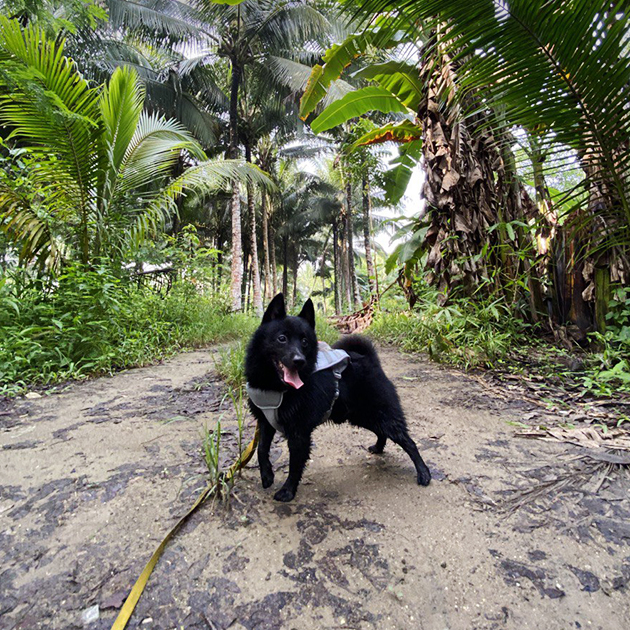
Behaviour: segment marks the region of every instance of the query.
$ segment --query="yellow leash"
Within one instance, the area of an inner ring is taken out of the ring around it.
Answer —
[[[208,485],[198,497],[190,509],[173,527],[166,535],[149,560],[133,587],[110,630],[124,630],[142,594],[152,572],[169,541],[180,527],[201,505],[216,489],[216,485]],[[224,481],[228,482],[232,480],[235,474],[251,460],[257,446],[259,437],[259,430],[257,425],[254,437],[241,456],[228,470],[224,475]]]

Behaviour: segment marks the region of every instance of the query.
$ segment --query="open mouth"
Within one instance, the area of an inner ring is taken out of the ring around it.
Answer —
[[[292,369],[286,367],[280,360],[277,364],[277,368],[280,376],[284,383],[289,386],[295,389],[301,388],[304,384],[299,375],[298,370],[294,368]]]

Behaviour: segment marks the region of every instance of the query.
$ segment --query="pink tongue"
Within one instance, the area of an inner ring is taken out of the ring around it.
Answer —
[[[303,381],[301,379],[297,370],[289,370],[286,366],[282,365],[283,373],[283,377],[286,384],[296,389],[298,389],[304,385]]]

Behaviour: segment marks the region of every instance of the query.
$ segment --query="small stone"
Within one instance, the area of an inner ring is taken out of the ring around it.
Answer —
[[[40,394],[36,392],[28,392],[25,394],[25,398],[30,399],[38,399],[42,397],[41,394]]]
[[[87,625],[99,620],[100,612],[99,605],[97,604],[86,609],[82,612],[81,616],[81,620],[84,625]]]
[[[153,618],[151,617],[149,617],[142,620],[141,625],[147,625],[153,622]]]
[[[446,568],[447,566],[447,565],[446,561],[444,561],[439,565],[443,568]]]

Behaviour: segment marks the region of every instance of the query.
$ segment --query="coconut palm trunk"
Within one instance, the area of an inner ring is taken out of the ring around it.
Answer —
[[[334,220],[332,224],[333,238],[333,280],[335,312],[336,316],[341,314],[341,305],[342,301],[341,296],[341,266],[339,240],[339,232],[338,221]]]
[[[361,304],[361,300],[356,272],[353,238],[354,238],[352,208],[352,185],[349,180],[346,187],[347,206],[347,210],[345,218],[345,229],[347,244],[348,280],[349,278],[348,288],[349,292],[348,299],[349,308],[360,308]]]
[[[266,302],[271,299],[272,284],[270,270],[269,231],[270,231],[268,213],[268,197],[266,192],[262,191],[261,209],[262,219],[263,250],[264,262],[264,301]]]
[[[273,285],[273,289],[272,294],[276,295],[278,291],[277,268],[276,254],[275,241],[275,232],[274,227],[270,225],[270,233],[269,231],[271,266],[271,278]]]
[[[250,220],[251,237],[250,242],[251,268],[253,293],[252,298],[252,302],[254,311],[257,316],[262,316],[263,310],[258,252],[257,239],[257,226],[254,199],[254,189],[251,183],[247,185],[247,201]],[[246,145],[245,150],[247,163],[251,163],[251,147]],[[263,191],[263,198],[265,196]]]
[[[283,264],[282,287],[282,291],[285,296],[288,296],[288,268],[289,262],[288,258],[289,254],[288,236],[284,235],[282,238],[283,244]]]
[[[232,185],[232,192],[230,204],[231,212],[232,236],[231,283],[231,311],[242,311],[243,254],[242,247],[242,223],[239,185],[235,180]],[[234,159],[238,157],[238,131],[237,127],[238,115],[237,111],[239,87],[242,75],[242,71],[236,58],[231,58],[231,75],[229,121],[229,140],[228,157]]]
[[[371,239],[371,202],[369,182],[367,173],[364,173],[362,180],[362,194],[363,216],[363,223],[364,243],[369,286],[371,296],[378,295],[378,289],[376,271],[372,252]]]
[[[294,307],[297,302],[298,288],[299,257],[297,245],[294,243],[292,247],[292,258],[293,266],[292,264],[293,287],[291,301],[291,307]]]

